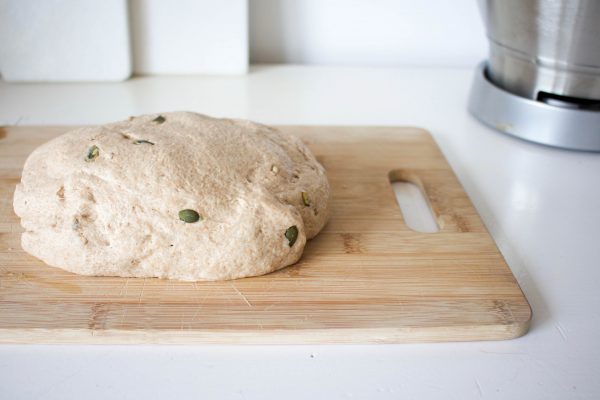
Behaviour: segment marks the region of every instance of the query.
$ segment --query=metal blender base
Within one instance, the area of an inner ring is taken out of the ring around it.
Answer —
[[[494,85],[486,76],[486,63],[482,62],[477,68],[469,99],[468,110],[476,118],[483,123],[495,129],[519,138],[551,146],[575,150],[594,151],[600,151],[600,111],[594,111],[582,110],[551,105],[512,94]]]

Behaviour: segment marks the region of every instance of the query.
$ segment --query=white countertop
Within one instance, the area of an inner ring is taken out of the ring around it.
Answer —
[[[511,341],[401,345],[203,346],[64,346],[0,345],[0,399],[130,399],[191,399],[204,398],[249,399],[355,398],[384,399],[400,398],[489,399],[600,399],[600,154],[565,151],[528,143],[485,128],[467,114],[465,105],[474,69],[392,69],[277,66],[254,67],[246,77],[144,77],[117,84],[0,84],[0,125],[63,124],[90,124],[122,119],[130,115],[171,110],[191,110],[213,115],[247,118],[270,124],[410,125],[424,127],[432,133],[488,227],[531,304],[534,317],[529,334]]]

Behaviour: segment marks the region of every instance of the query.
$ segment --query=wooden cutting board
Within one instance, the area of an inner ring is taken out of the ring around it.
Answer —
[[[131,279],[107,277],[82,277],[48,266],[21,250],[19,220],[12,210],[12,196],[26,157],[38,145],[66,131],[67,127],[31,127],[5,128],[0,131],[0,278],[0,342],[36,343],[381,343],[509,339],[527,332],[532,311],[516,281],[453,172],[429,134],[416,128],[286,126],[281,128],[302,137],[326,169],[333,193],[331,220],[321,234],[307,244],[302,259],[295,265],[265,276],[222,282],[189,283],[154,279]],[[417,233],[406,226],[390,185],[390,177],[411,180],[423,188],[441,230],[436,233]]]

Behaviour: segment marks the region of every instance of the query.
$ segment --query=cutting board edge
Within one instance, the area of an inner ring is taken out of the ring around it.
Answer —
[[[390,344],[509,340],[521,337],[529,331],[531,319],[531,313],[528,319],[504,325],[475,325],[450,327],[384,328],[365,329],[361,328],[348,328],[338,329],[332,328],[296,330],[266,330],[257,332],[250,330],[210,330],[206,331],[156,330],[123,330],[109,329],[105,330],[28,328],[0,329],[0,344],[178,344],[229,344],[248,345],[261,344],[277,345],[326,344]]]

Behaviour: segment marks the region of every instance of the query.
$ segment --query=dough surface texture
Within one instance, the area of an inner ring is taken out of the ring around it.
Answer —
[[[307,239],[314,237],[326,224],[329,214],[330,189],[324,169],[299,138],[250,121],[213,118],[190,112],[174,112],[133,117],[129,120],[71,131],[40,146],[28,158],[14,196],[14,209],[24,229],[21,239],[23,250],[51,265],[82,275],[134,277],[155,277],[190,281],[205,280],[223,280],[262,275],[295,263],[301,256]]]

